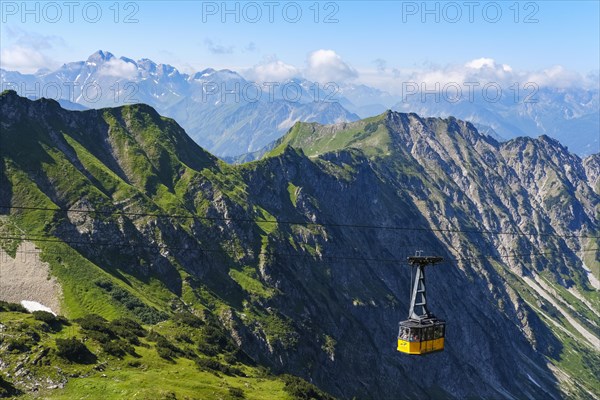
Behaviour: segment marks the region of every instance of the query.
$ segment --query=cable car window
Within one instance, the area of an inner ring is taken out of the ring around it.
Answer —
[[[408,341],[410,336],[410,329],[408,328],[402,328],[400,338],[405,341]]]
[[[433,327],[427,327],[426,330],[426,336],[425,340],[432,340],[433,338]]]
[[[411,330],[411,334],[410,341],[413,342],[419,342],[421,339],[421,329],[419,328],[412,328]]]

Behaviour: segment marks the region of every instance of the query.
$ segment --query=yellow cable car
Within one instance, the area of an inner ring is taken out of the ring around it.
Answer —
[[[443,257],[423,256],[419,256],[409,257],[408,261],[411,267],[416,267],[416,271],[415,282],[412,291],[411,301],[408,320],[401,321],[399,325],[398,343],[397,350],[403,353],[420,355],[444,350],[445,330],[445,321],[439,319],[429,312],[427,307],[424,270],[425,266],[434,264],[443,261]]]

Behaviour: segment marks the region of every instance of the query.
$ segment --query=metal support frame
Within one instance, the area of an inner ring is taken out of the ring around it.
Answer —
[[[434,264],[443,261],[443,257],[431,256],[419,256],[408,257],[408,261],[411,267],[417,267],[414,284],[412,292],[408,319],[420,321],[434,316],[430,313],[427,307],[426,289],[425,282],[425,274],[424,270],[425,266]]]

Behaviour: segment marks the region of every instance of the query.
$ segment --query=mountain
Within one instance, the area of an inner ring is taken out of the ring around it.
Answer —
[[[375,399],[448,398],[596,398],[600,350],[597,337],[600,198],[596,155],[582,160],[551,137],[519,138],[500,143],[464,121],[390,112],[355,122],[330,125],[297,122],[262,160],[230,167],[195,144],[175,121],[161,116],[148,105],[134,105],[76,112],[64,110],[53,100],[30,101],[9,90],[0,97],[2,165],[0,203],[3,257],[14,267],[10,281],[18,288],[29,256],[41,268],[25,278],[47,288],[30,294],[28,300],[44,303],[58,296],[59,312],[74,322],[59,335],[83,337],[97,359],[84,368],[60,364],[68,373],[51,372],[67,383],[47,396],[97,396],[99,386],[107,398],[134,395],[139,387],[151,389],[157,366],[154,349],[172,358],[164,376],[182,384],[172,395],[184,398],[192,384],[214,386],[203,398],[226,397],[226,387],[241,388],[248,398],[275,398],[290,379],[301,392],[285,391],[292,398],[327,398],[299,378],[278,378],[284,372],[304,379],[336,397]],[[417,249],[445,257],[446,262],[427,271],[430,309],[448,322],[446,351],[417,359],[396,352],[397,321],[407,318],[411,274],[404,260]],[[27,391],[27,382],[44,382],[59,354],[40,327],[37,351],[46,353],[49,367],[20,351],[19,343],[0,343],[1,369],[14,389]],[[93,332],[108,330],[118,335],[145,334],[132,351],[142,357],[123,356],[122,362],[105,354],[117,340]],[[26,328],[35,323],[12,312],[0,315],[10,334],[28,344],[37,338]],[[195,364],[228,370],[216,377],[198,373]],[[243,370],[247,378],[226,369],[226,365]],[[121,385],[131,375],[141,385]],[[143,324],[143,332],[122,317]],[[99,322],[94,312],[112,322]],[[20,378],[24,365],[30,378]]]
[[[98,108],[137,103],[149,104],[162,114],[176,119],[196,142],[220,157],[233,160],[250,160],[263,153],[297,121],[328,124],[353,121],[382,113],[387,109],[403,112],[414,112],[422,116],[444,118],[452,116],[471,122],[480,130],[501,141],[518,137],[547,135],[558,140],[572,152],[583,157],[600,151],[600,92],[598,88],[564,88],[522,85],[516,93],[512,84],[502,84],[500,99],[490,99],[493,93],[474,90],[472,97],[466,87],[456,101],[447,93],[434,94],[408,93],[396,95],[366,85],[340,82],[321,84],[301,78],[293,78],[278,82],[254,82],[233,71],[208,68],[193,74],[184,74],[169,64],[158,64],[148,59],[135,60],[125,57],[116,58],[111,52],[97,51],[86,60],[68,63],[54,71],[44,70],[28,75],[0,69],[0,81],[3,89],[15,89],[20,95],[58,99],[68,109],[78,110],[77,104],[86,108]]]
[[[310,121],[328,123],[358,120],[358,116],[344,109],[339,103],[327,101],[327,95],[311,83],[304,80],[290,80],[266,86],[261,83],[250,82],[234,71],[207,69],[191,75],[181,73],[173,66],[166,64],[158,64],[148,59],[135,60],[125,57],[116,58],[112,53],[99,50],[85,61],[71,62],[54,71],[45,70],[32,75],[26,75],[15,72],[0,70],[0,81],[4,89],[14,89],[19,93],[29,96],[53,98],[65,102],[75,103],[88,108],[98,108],[137,103],[149,104],[165,115],[176,119],[196,142],[222,157],[238,155],[259,150],[280,137],[297,121]]]
[[[384,91],[361,84],[356,85],[350,84],[338,84],[336,88],[335,98],[347,109],[364,118],[380,114],[398,101],[398,98]]]
[[[594,154],[600,151],[600,118],[599,91],[594,89],[542,87],[533,92],[522,92],[516,99],[514,93],[509,90],[505,91],[497,101],[491,101],[480,93],[475,92],[472,99],[465,93],[456,101],[450,101],[440,93],[437,97],[432,94],[424,95],[417,93],[403,96],[395,96],[383,91],[363,85],[339,84],[330,92],[321,93],[319,98],[323,99],[331,97],[347,110],[363,118],[379,114],[390,108],[399,112],[414,112],[422,116],[446,118],[452,116],[471,122],[483,134],[488,135],[500,142],[522,136],[536,137],[546,135],[558,140],[572,152],[582,157]],[[274,146],[275,142],[271,142],[259,150],[226,159],[234,162],[255,160]],[[309,83],[302,81],[303,87],[310,88]],[[313,93],[310,89],[305,93]]]
[[[442,100],[437,102],[431,94],[424,101],[421,94],[408,96],[393,106],[394,110],[415,112],[425,116],[442,117],[454,116],[471,122],[486,129],[490,129],[501,138],[510,139],[521,136],[532,136],[547,135],[558,140],[572,152],[581,156],[586,156],[600,152],[600,89],[559,88],[543,87],[523,92],[516,96],[514,91],[506,90],[499,99],[492,101],[476,91],[472,99],[465,95],[456,102]]]
[[[166,110],[166,115],[178,120],[185,120],[190,124],[197,127],[198,131],[203,133],[202,139],[198,136],[194,136],[197,142],[205,145],[221,157],[232,156],[259,150],[270,143],[276,140],[298,120],[330,123],[357,120],[357,116],[348,112],[337,103],[310,103],[296,104],[285,101],[239,103],[232,104],[210,103],[198,108],[198,103],[192,100],[185,99]]]

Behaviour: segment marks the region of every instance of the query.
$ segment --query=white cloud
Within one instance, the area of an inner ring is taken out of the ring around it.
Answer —
[[[463,63],[442,65],[428,64],[407,69],[390,66],[382,59],[373,60],[374,68],[357,71],[342,59],[335,51],[321,49],[308,54],[305,69],[294,66],[272,57],[242,73],[247,79],[264,82],[275,81],[284,81],[293,77],[300,77],[319,82],[336,82],[342,84],[352,80],[352,84],[361,83],[400,96],[405,90],[408,83],[416,83],[418,87],[427,90],[443,89],[447,85],[453,86],[457,84],[465,90],[476,82],[482,87],[487,84],[497,84],[509,91],[516,82],[522,87],[531,82],[540,87],[574,87],[589,88],[598,85],[598,75],[585,76],[558,66],[536,71],[518,70],[509,65],[488,57],[476,58]]]
[[[567,70],[563,66],[557,65],[556,66],[527,74],[528,81],[536,83],[540,87],[544,86],[561,88],[565,88],[575,86],[586,86],[595,83],[589,77],[585,77],[576,72]],[[597,88],[598,83],[596,79],[595,84]]]
[[[267,58],[262,62],[249,69],[243,71],[243,75],[248,79],[256,81],[269,82],[278,82],[285,81],[292,78],[300,77],[317,82],[323,83],[332,82],[341,83],[358,78],[358,72],[344,61],[335,51],[321,49],[308,54],[305,68],[300,68],[282,61],[273,56]]]
[[[301,71],[293,65],[287,64],[279,60],[274,56],[272,56],[267,58],[262,62],[249,69],[243,71],[243,75],[248,79],[258,82],[281,82],[301,75]]]
[[[491,68],[495,68],[495,60],[490,58],[478,58],[480,59],[475,59],[468,62],[464,65],[468,68],[474,69]]]
[[[23,73],[33,73],[40,69],[45,68],[51,69],[59,66],[60,64],[44,53],[50,51],[58,45],[64,47],[65,43],[61,37],[52,35],[44,35],[19,28],[7,25],[3,27],[2,44],[0,51],[0,67],[9,70],[14,70]]]
[[[259,50],[254,42],[250,42],[244,47],[244,51],[249,52],[255,52]]]
[[[18,27],[7,25],[4,28],[4,39],[9,42],[20,45],[40,50],[45,49],[50,49],[56,46],[60,46],[64,47],[66,45],[64,40],[62,37],[54,35],[44,35],[36,32],[28,31]]]
[[[307,61],[307,67],[305,72],[306,78],[319,82],[342,82],[354,79],[358,76],[358,72],[344,61],[335,51],[331,50],[320,49],[309,54]]]
[[[205,39],[205,44],[210,53],[215,54],[221,55],[222,54],[232,54],[234,51],[234,46],[227,46],[217,43],[210,39]]]
[[[57,63],[54,62],[40,51],[33,48],[19,45],[14,45],[6,48],[2,48],[0,52],[0,67],[7,70],[17,71],[25,74],[34,73],[40,69],[45,68],[50,68]]]
[[[120,59],[113,58],[103,64],[102,69],[99,71],[100,75],[117,77],[120,78],[129,79],[134,78],[137,74],[137,67],[132,63],[124,61]]]
[[[384,71],[378,70],[360,71],[361,82],[400,95],[408,83],[416,83],[419,87],[434,91],[436,87],[442,88],[446,85],[457,84],[466,88],[465,83],[477,82],[482,86],[489,83],[499,84],[503,88],[509,88],[517,82],[521,87],[530,82],[540,87],[554,87],[558,88],[575,87],[587,88],[598,85],[598,80],[590,76],[586,77],[576,72],[570,71],[562,66],[555,66],[537,71],[517,70],[509,65],[500,63],[492,58],[483,57],[471,60],[463,64],[433,65],[410,69],[411,70],[392,68]]]
[[[387,65],[387,61],[383,59],[379,58],[378,58],[373,61],[373,62],[379,72],[385,72]]]

